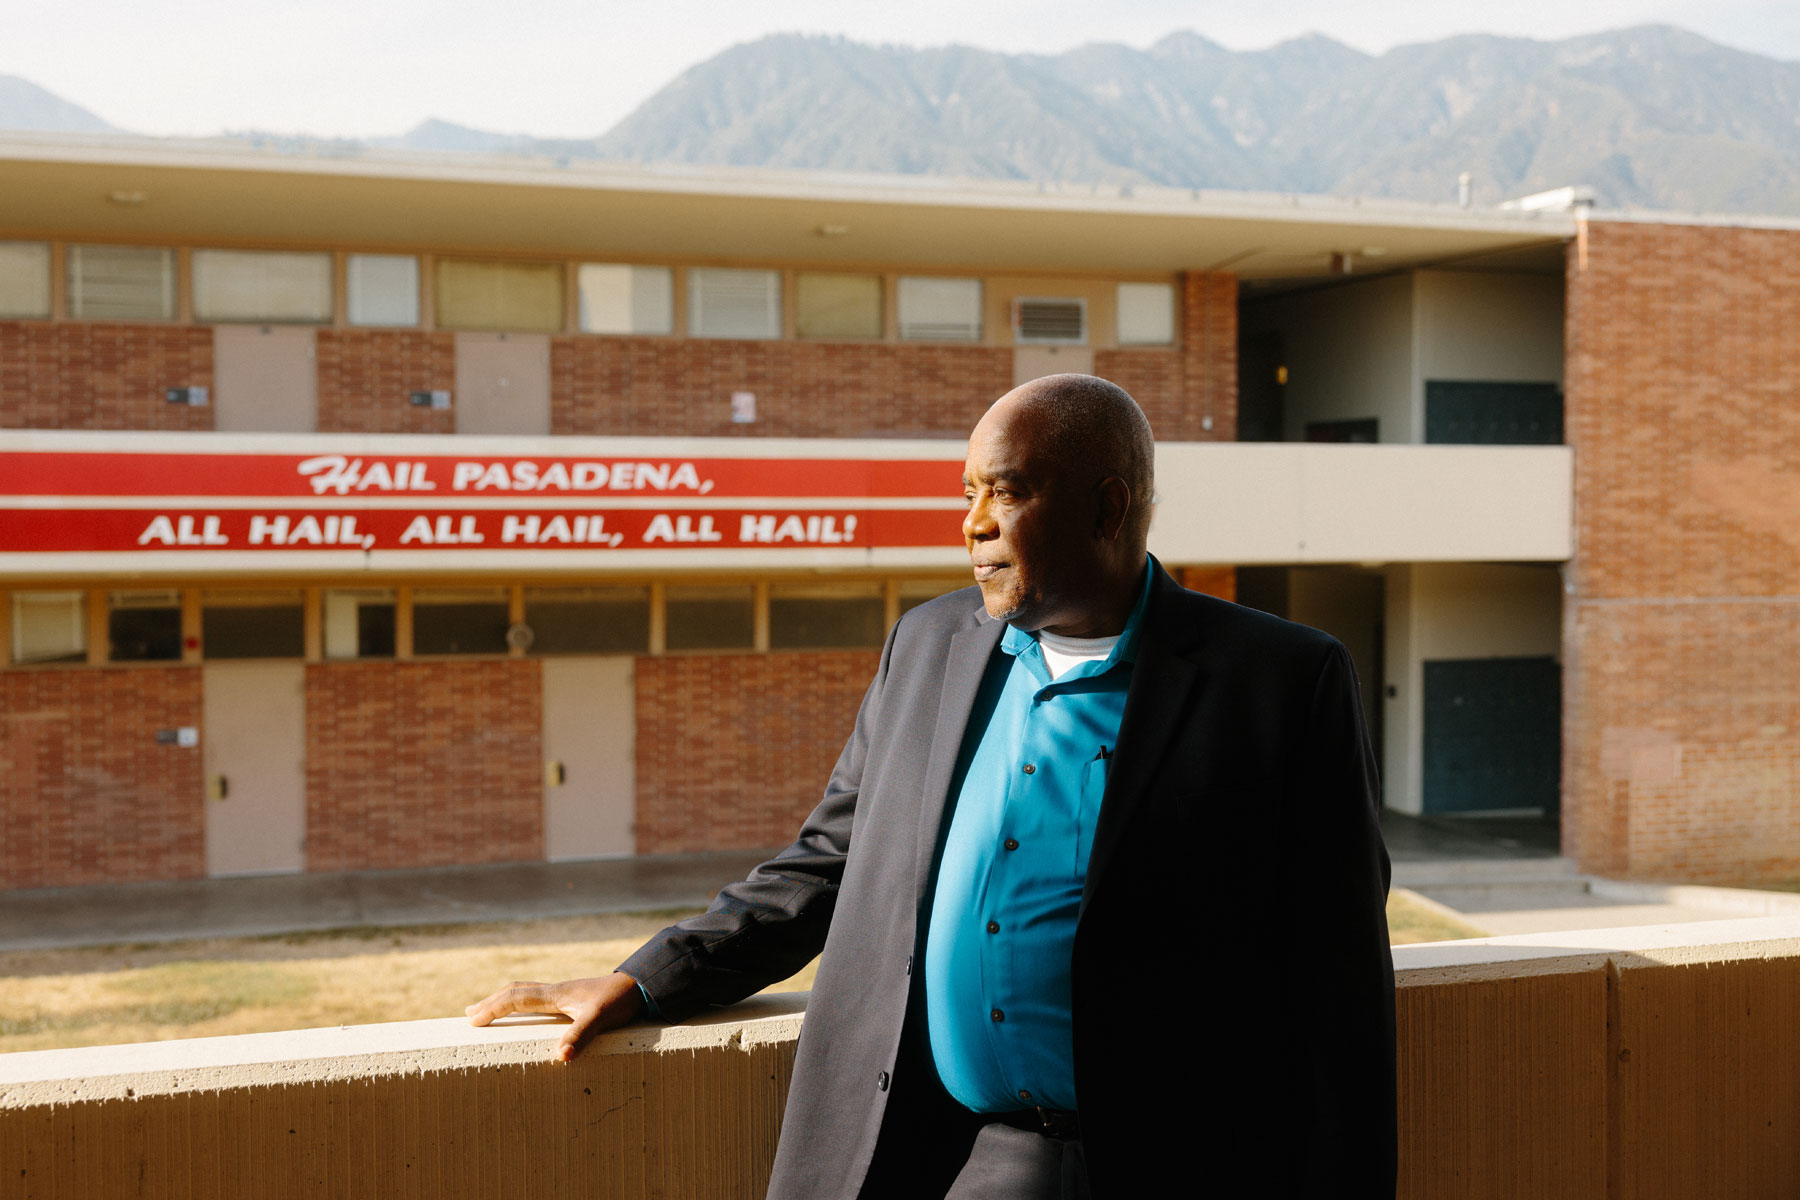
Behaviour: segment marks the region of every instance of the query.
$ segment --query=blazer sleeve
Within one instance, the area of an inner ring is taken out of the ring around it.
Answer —
[[[795,842],[752,870],[746,879],[724,886],[706,913],[662,930],[616,968],[636,979],[660,1020],[678,1023],[709,1005],[731,1004],[797,972],[822,951],[847,859],[871,732],[877,727],[884,687],[889,674],[898,624],[884,647],[879,670],[863,698],[852,734],[832,770],[822,800],[805,821]]]
[[[1353,1182],[1356,1195],[1393,1196],[1397,1177],[1397,1143],[1394,980],[1385,913],[1391,866],[1379,831],[1377,777],[1353,666],[1343,647],[1333,642],[1315,682],[1303,740],[1289,843],[1284,849],[1285,893],[1294,899],[1300,941],[1285,958],[1284,1002],[1289,1006],[1288,1027],[1296,1032],[1291,1073],[1308,1136],[1289,1160],[1294,1195],[1331,1195]]]

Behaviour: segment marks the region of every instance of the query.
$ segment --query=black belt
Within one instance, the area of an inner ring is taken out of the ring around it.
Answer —
[[[1059,1140],[1079,1140],[1081,1134],[1077,1112],[1038,1107],[1005,1112],[979,1114],[990,1121],[1000,1123],[1019,1129],[1037,1133]]]

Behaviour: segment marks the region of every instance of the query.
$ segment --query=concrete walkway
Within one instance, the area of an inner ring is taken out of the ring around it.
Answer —
[[[0,892],[0,950],[255,936],[367,926],[434,925],[704,907],[722,884],[741,877],[769,852],[753,850],[567,863],[529,863],[324,874],[303,874]],[[1623,883],[1582,876],[1557,851],[1556,822],[1539,818],[1430,818],[1383,812],[1382,829],[1394,862],[1394,883],[1453,911],[1469,923],[1493,935],[1710,920],[1800,911],[1800,894]],[[1248,850],[1278,856],[1279,845]]]
[[[252,936],[376,925],[415,925],[517,920],[625,911],[704,908],[721,885],[742,876],[768,852],[725,852],[566,863],[528,863],[383,871],[267,876],[0,892],[0,950]]]

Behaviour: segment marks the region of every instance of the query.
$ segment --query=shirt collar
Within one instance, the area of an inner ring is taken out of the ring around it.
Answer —
[[[1098,664],[1090,664],[1087,673],[1100,674],[1121,664],[1134,662],[1139,633],[1149,600],[1153,579],[1150,557],[1146,555],[1143,580],[1135,606],[1109,656]],[[1034,657],[1040,654],[1035,633],[1024,631],[1008,623],[1000,645],[1006,653],[1017,657],[1029,649]]]

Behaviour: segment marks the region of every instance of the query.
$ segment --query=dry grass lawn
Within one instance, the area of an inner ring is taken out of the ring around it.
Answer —
[[[0,953],[0,1053],[459,1015],[464,1006],[513,979],[559,979],[609,970],[651,934],[685,913],[660,912],[453,926],[358,929],[320,934]],[[1397,896],[1389,909],[1391,937],[1398,943],[1480,935]],[[770,990],[799,990],[811,987],[812,967]]]

